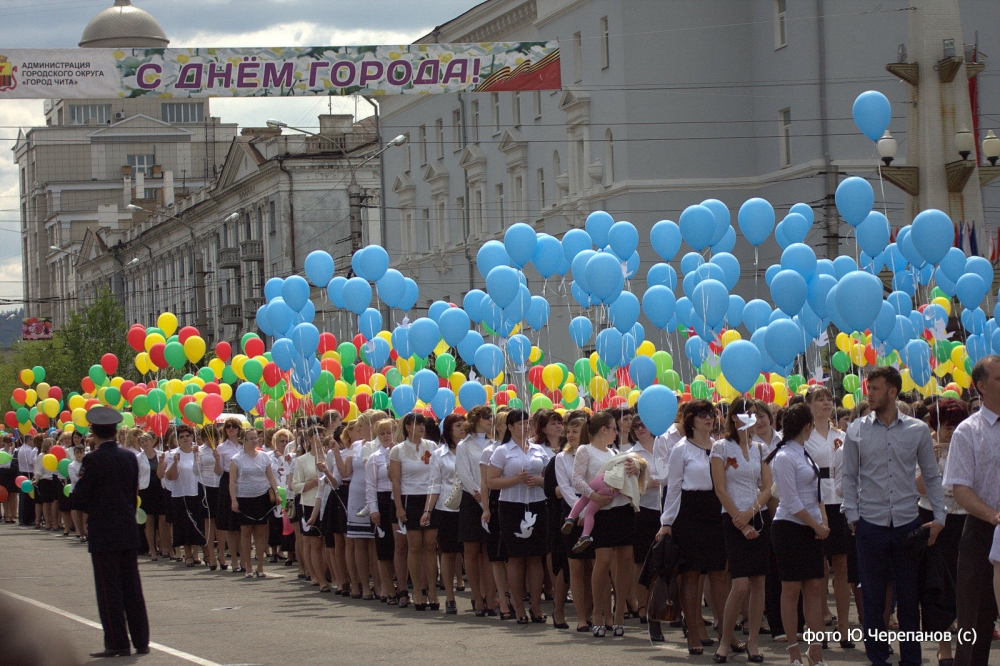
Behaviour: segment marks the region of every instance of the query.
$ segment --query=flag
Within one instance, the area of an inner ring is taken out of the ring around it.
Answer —
[[[953,247],[960,248],[962,247],[962,238],[961,223],[953,223],[955,228],[955,234],[954,236]]]
[[[998,227],[996,235],[990,233],[990,244],[989,259],[993,264],[1000,260],[1000,244],[998,244],[998,238],[1000,238],[1000,227]]]
[[[969,256],[970,251],[969,244],[969,239],[967,227],[964,221],[960,221],[958,224],[958,238],[959,238],[957,247],[962,250],[965,255]]]
[[[974,223],[973,221],[969,226],[969,242],[970,254],[967,256],[979,256],[977,234]]]
[[[899,229],[896,227],[890,227],[890,237],[889,242],[891,243],[895,243]]]

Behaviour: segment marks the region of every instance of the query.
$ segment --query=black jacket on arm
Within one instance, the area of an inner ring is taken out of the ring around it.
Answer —
[[[138,463],[134,454],[117,446],[116,441],[107,441],[83,458],[80,478],[73,494],[80,503],[80,508],[88,514],[88,552],[97,553],[138,549],[141,544],[136,522],[138,483]]]

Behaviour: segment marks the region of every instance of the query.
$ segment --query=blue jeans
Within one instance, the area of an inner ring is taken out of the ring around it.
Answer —
[[[920,630],[920,570],[925,542],[907,545],[906,536],[921,526],[919,518],[903,526],[885,527],[859,520],[856,527],[856,541],[864,614],[865,648],[867,657],[873,666],[887,666],[890,646],[887,642],[869,639],[868,631],[886,631],[884,617],[886,593],[891,574],[896,588],[899,631],[915,632]],[[919,666],[921,662],[921,649],[919,641],[900,642],[900,666]]]

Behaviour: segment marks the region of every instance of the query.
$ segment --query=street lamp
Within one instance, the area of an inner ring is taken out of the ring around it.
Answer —
[[[996,166],[997,161],[1000,156],[1000,139],[995,134],[993,130],[989,130],[986,137],[982,140],[982,152],[992,166]]]
[[[887,129],[883,136],[877,141],[877,149],[880,157],[887,167],[891,164],[897,153],[897,142]]]
[[[975,147],[973,134],[968,129],[965,124],[962,124],[955,136],[955,145],[963,160],[966,160],[973,151]]]

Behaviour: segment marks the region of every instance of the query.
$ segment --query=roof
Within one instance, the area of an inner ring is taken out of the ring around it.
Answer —
[[[79,46],[86,48],[131,47],[166,47],[169,43],[164,31],[157,20],[147,12],[131,5],[130,0],[116,0],[114,6],[104,10],[92,19],[84,30]]]

